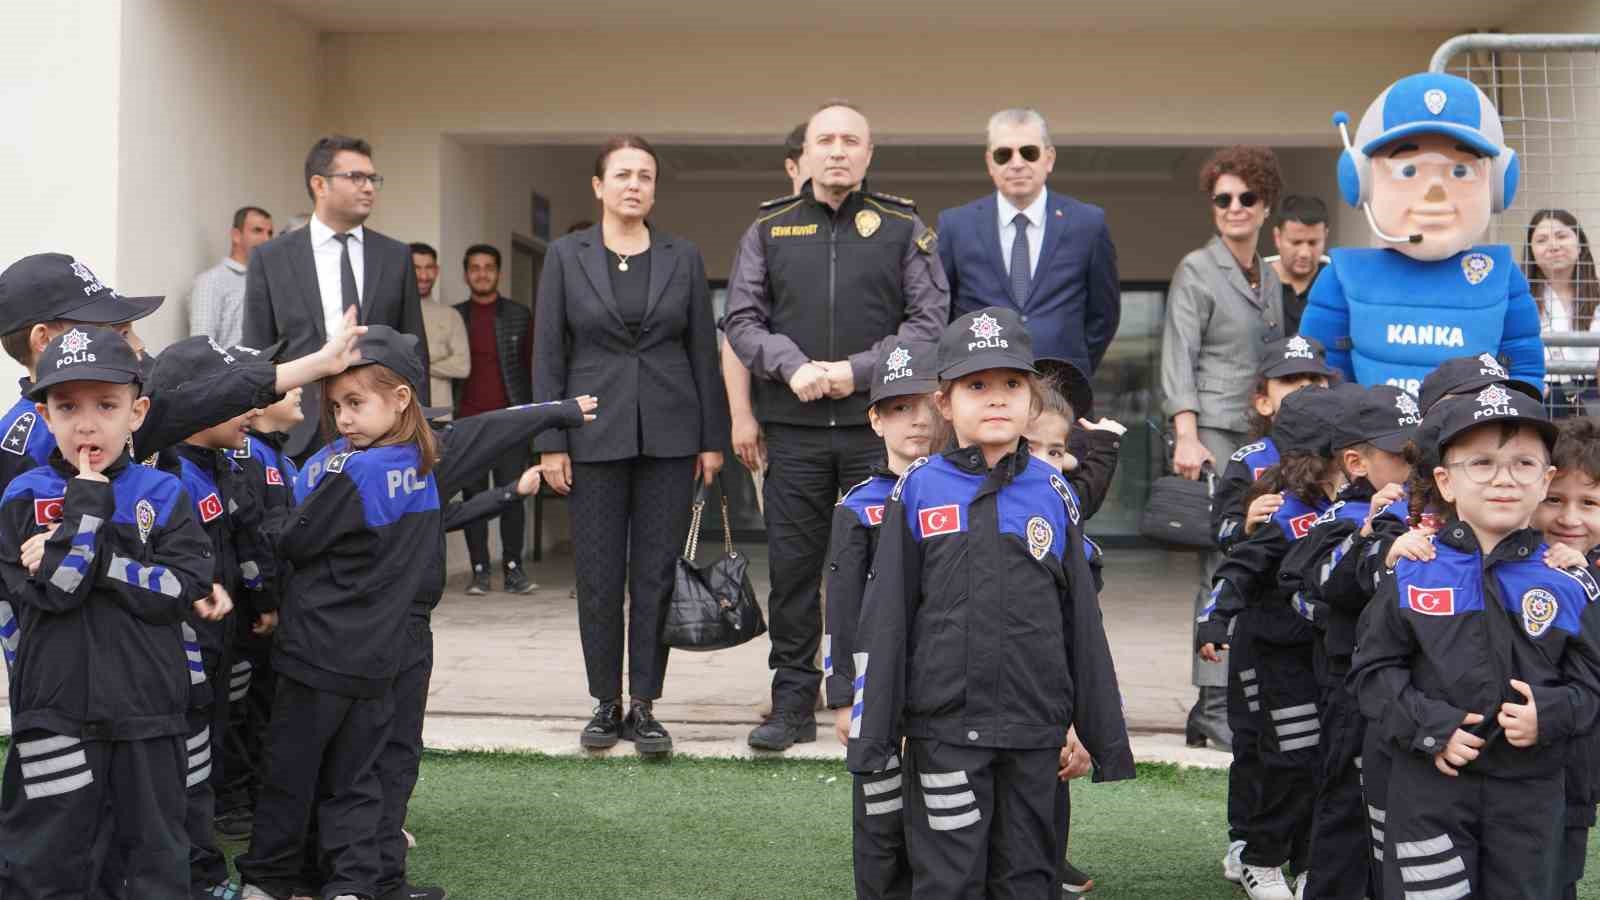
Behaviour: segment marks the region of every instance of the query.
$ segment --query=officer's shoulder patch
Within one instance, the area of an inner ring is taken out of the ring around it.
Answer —
[[[1246,458],[1255,453],[1265,449],[1266,445],[1265,441],[1259,441],[1241,447],[1234,452],[1230,458],[1234,462],[1244,462]]]
[[[876,199],[911,209],[915,209],[916,205],[914,201],[908,198],[881,192],[873,191],[868,191],[867,195]]]
[[[358,450],[352,450],[330,456],[322,468],[325,473],[341,473],[345,468],[349,460],[361,452]]]
[[[1080,513],[1076,498],[1067,482],[1057,474],[1053,472],[1049,476],[1051,485],[1061,498],[1067,510],[1071,523],[1075,526],[1080,524]]]
[[[767,210],[802,199],[800,194],[792,194],[764,201],[760,204],[759,208],[763,210]]]
[[[1346,505],[1346,501],[1337,501],[1319,516],[1313,520],[1312,527],[1334,521],[1338,516],[1339,511]]]
[[[1572,567],[1558,570],[1570,577],[1581,585],[1590,603],[1600,600],[1600,583],[1597,583],[1590,569],[1583,567]]]
[[[842,494],[837,505],[844,505],[853,493],[871,483],[874,479],[871,475],[869,477],[853,485]]]
[[[897,502],[901,499],[902,492],[907,480],[911,475],[930,461],[930,457],[921,457],[908,466],[905,472],[897,481],[890,495],[890,499]]]
[[[0,443],[0,449],[18,455],[25,455],[29,438],[37,420],[36,412],[26,411],[21,414],[15,419]]]
[[[932,254],[937,251],[938,236],[934,228],[928,226],[920,237],[916,239],[915,243],[918,249],[925,254]]]

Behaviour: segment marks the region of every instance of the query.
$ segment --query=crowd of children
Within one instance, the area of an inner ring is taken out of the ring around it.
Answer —
[[[548,427],[576,427],[594,418],[594,397],[512,408],[435,427],[417,398],[424,376],[413,336],[356,324],[353,311],[320,351],[289,363],[273,363],[274,348],[223,347],[203,336],[177,342],[153,358],[138,351],[131,324],[159,306],[159,298],[123,298],[70,256],[39,253],[0,272],[0,345],[29,371],[19,401],[0,421],[0,640],[8,667],[12,735],[0,797],[0,894],[8,898],[154,898],[392,900],[446,896],[406,882],[404,816],[417,775],[432,650],[429,618],[444,589],[445,531],[493,514],[538,488],[533,469],[516,486],[447,505],[440,502],[493,465],[503,451]],[[321,380],[325,433],[337,436],[299,467],[281,453],[283,434],[300,420],[298,389]],[[215,834],[250,836],[233,885]]]

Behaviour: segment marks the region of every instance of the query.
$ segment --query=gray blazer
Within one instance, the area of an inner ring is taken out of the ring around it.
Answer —
[[[1273,269],[1257,255],[1256,264],[1261,274],[1260,291],[1251,291],[1240,266],[1218,236],[1213,236],[1205,246],[1186,255],[1175,271],[1168,294],[1161,357],[1161,382],[1165,413],[1169,419],[1182,411],[1196,412],[1199,427],[1239,431],[1247,430],[1246,414],[1252,387],[1267,344],[1284,337],[1281,282]]]

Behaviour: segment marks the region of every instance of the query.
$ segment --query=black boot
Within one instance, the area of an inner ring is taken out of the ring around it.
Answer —
[[[652,701],[633,699],[630,704],[630,709],[622,724],[622,739],[634,742],[637,750],[640,754],[649,755],[670,753],[672,749],[672,740],[668,732],[653,716]]]
[[[775,751],[783,751],[796,744],[816,741],[817,729],[815,715],[809,710],[797,712],[775,709],[772,715],[750,733],[748,743],[752,748]]]
[[[620,700],[606,700],[599,703],[595,709],[593,717],[580,735],[580,746],[590,749],[607,749],[615,746],[621,735],[622,710]]]

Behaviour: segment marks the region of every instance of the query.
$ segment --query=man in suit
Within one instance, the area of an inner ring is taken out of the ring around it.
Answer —
[[[309,225],[259,246],[251,254],[246,280],[244,343],[261,348],[283,340],[282,359],[295,359],[315,351],[340,327],[346,309],[355,307],[361,324],[382,324],[420,338],[417,349],[426,371],[428,364],[426,335],[409,245],[364,228],[384,179],[373,170],[371,146],[362,139],[334,135],[319,139],[305,158],[304,179],[315,208]],[[321,408],[320,384],[307,384],[301,398],[306,419],[292,431],[284,451],[299,460],[316,450]],[[419,387],[423,403],[429,402],[427,379]]]
[[[1014,108],[995,113],[989,121],[985,164],[998,192],[940,214],[937,224],[940,258],[951,288],[951,319],[991,306],[1016,308],[1029,333],[1038,357],[1065,359],[1089,375],[1097,368],[1118,327],[1120,315],[1120,287],[1115,250],[1101,208],[1046,190],[1045,183],[1057,158],[1042,115],[1030,108]]]

